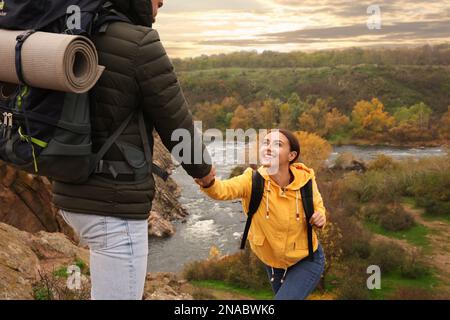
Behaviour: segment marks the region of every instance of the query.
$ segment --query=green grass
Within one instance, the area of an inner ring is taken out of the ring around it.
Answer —
[[[382,274],[381,279],[381,289],[377,290],[370,290],[370,298],[378,300],[381,299],[386,299],[386,297],[394,292],[398,289],[402,287],[420,288],[428,291],[433,292],[437,285],[439,285],[439,281],[436,277],[434,272],[430,272],[430,274],[417,279],[410,279],[402,277],[400,271],[396,271],[385,275]]]
[[[223,281],[217,280],[202,280],[198,281],[190,281],[191,284],[195,286],[200,287],[217,290],[230,292],[233,293],[250,297],[260,300],[269,300],[273,298],[273,294],[272,291],[266,290],[260,290],[244,289],[227,283]]]
[[[324,284],[325,282],[325,286],[324,288],[326,292],[332,292],[339,287],[337,286],[339,285],[334,285],[330,283],[334,281],[340,282],[340,278],[336,275],[329,273],[330,274],[325,274],[325,279]]]
[[[434,215],[426,212],[420,215],[426,220],[431,221],[439,221],[447,223],[450,223],[450,215]],[[414,208],[423,210],[423,208],[418,206],[417,207],[416,201],[414,197],[402,197],[402,202],[409,205]]]
[[[68,277],[67,268],[68,267],[62,267],[58,269],[53,272],[53,275],[56,277],[62,278],[66,278]]]
[[[426,227],[420,224],[416,223],[414,226],[407,230],[401,231],[389,231],[385,229],[378,224],[374,222],[369,221],[365,221],[364,224],[367,229],[374,233],[397,239],[406,240],[412,245],[421,247],[425,249],[429,248],[429,242],[427,238],[429,231]]]

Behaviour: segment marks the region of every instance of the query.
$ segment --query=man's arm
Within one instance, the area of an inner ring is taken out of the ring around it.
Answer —
[[[183,161],[178,154],[174,154],[175,158],[179,161],[188,174],[194,178],[202,178],[208,175],[211,170],[211,160],[204,144],[201,143],[199,135],[195,135],[192,115],[188,108],[188,105],[179,83],[172,64],[161,42],[158,34],[156,30],[152,30],[141,41],[138,54],[136,58],[136,76],[142,97],[142,106],[145,116],[151,119],[163,143],[170,152],[180,141],[172,141],[172,133],[177,129],[184,129],[186,133],[189,133],[190,140],[188,145],[190,149],[190,157],[189,161]],[[193,159],[196,153],[197,159]],[[200,161],[194,161],[200,158]]]

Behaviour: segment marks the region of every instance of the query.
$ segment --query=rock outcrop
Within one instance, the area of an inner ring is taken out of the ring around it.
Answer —
[[[46,178],[37,176],[20,171],[0,161],[0,221],[16,227],[21,230],[33,233],[40,231],[55,232],[61,232],[67,234],[70,238],[76,239],[71,229],[57,213],[57,209],[52,206],[51,201],[52,197],[51,184]],[[186,217],[187,213],[181,206],[177,199],[180,194],[180,189],[171,177],[166,182],[155,176],[157,191],[153,203],[151,223],[149,227],[150,234],[157,236],[165,236],[173,234],[175,230],[170,221]],[[155,135],[154,156],[154,161],[163,168],[170,170],[173,166],[169,152],[165,148],[157,135]]]
[[[89,258],[88,250],[78,247],[65,235],[61,233],[50,233],[42,231],[34,234],[19,230],[7,224],[0,223],[0,300],[8,299],[12,300],[53,299],[89,299],[90,281],[88,272]],[[148,273],[146,280],[144,299],[159,300],[193,300],[191,293],[195,291],[193,287],[179,275],[171,273]],[[81,285],[79,290],[70,290],[67,285],[67,267],[73,265],[81,266]]]
[[[88,263],[89,255],[88,251],[73,244],[66,235],[59,233],[48,233],[43,231],[33,234],[19,230],[7,224],[0,223],[0,299],[35,299],[34,291],[35,285],[42,280],[42,276],[53,272],[64,266],[66,267],[73,264],[77,261],[81,261],[86,264]]]

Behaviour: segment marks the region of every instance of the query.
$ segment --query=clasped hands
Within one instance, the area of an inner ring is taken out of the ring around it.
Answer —
[[[216,174],[216,170],[214,166],[213,165],[209,174],[202,178],[197,178],[193,180],[200,186],[203,187],[209,187],[214,182]]]

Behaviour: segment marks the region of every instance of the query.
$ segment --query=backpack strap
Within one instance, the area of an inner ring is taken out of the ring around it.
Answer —
[[[100,162],[106,153],[108,151],[118,138],[124,131],[130,122],[133,117],[136,113],[136,109],[128,115],[128,116],[116,130],[105,142],[100,149],[95,155],[90,165],[90,174],[94,173],[99,171],[97,167],[98,165],[103,166],[103,162]]]
[[[123,22],[132,23],[130,19],[125,15],[118,11],[114,9],[114,5],[110,1],[106,1],[103,5],[100,12],[95,17],[92,25],[91,34],[101,33],[105,33],[110,23],[115,22]]]
[[[302,200],[302,202],[306,218],[307,230],[308,249],[309,253],[308,257],[310,261],[314,261],[313,251],[312,234],[312,226],[309,222],[311,218],[314,213],[313,194],[312,189],[312,178],[300,189]]]
[[[140,135],[142,140],[145,157],[148,165],[148,169],[149,173],[154,173],[165,181],[169,178],[169,173],[152,162],[152,154],[150,149],[150,145],[149,141],[147,128],[145,124],[144,113],[141,107],[138,116],[138,120]]]
[[[15,54],[15,63],[16,73],[17,77],[21,84],[26,84],[24,78],[22,68],[22,59],[21,55],[22,51],[22,47],[27,38],[36,32],[35,30],[27,30],[20,34],[16,37]]]
[[[261,175],[257,170],[253,170],[252,177],[252,188],[250,201],[249,205],[249,209],[247,215],[247,219],[243,235],[242,237],[240,249],[245,249],[246,242],[251,224],[252,219],[254,215],[258,209],[262,199],[264,190],[264,179]]]
[[[130,114],[119,127],[105,142],[95,156],[90,169],[91,174],[94,173],[105,173],[112,174],[115,179],[120,174],[134,174],[133,170],[126,162],[120,161],[111,161],[102,159],[106,153],[116,141],[123,132],[130,122],[133,116],[137,113],[140,133],[142,140],[145,157],[148,164],[148,170],[149,174],[153,173],[159,176],[165,181],[169,178],[169,173],[152,162],[152,158],[149,141],[142,109],[139,108]]]

